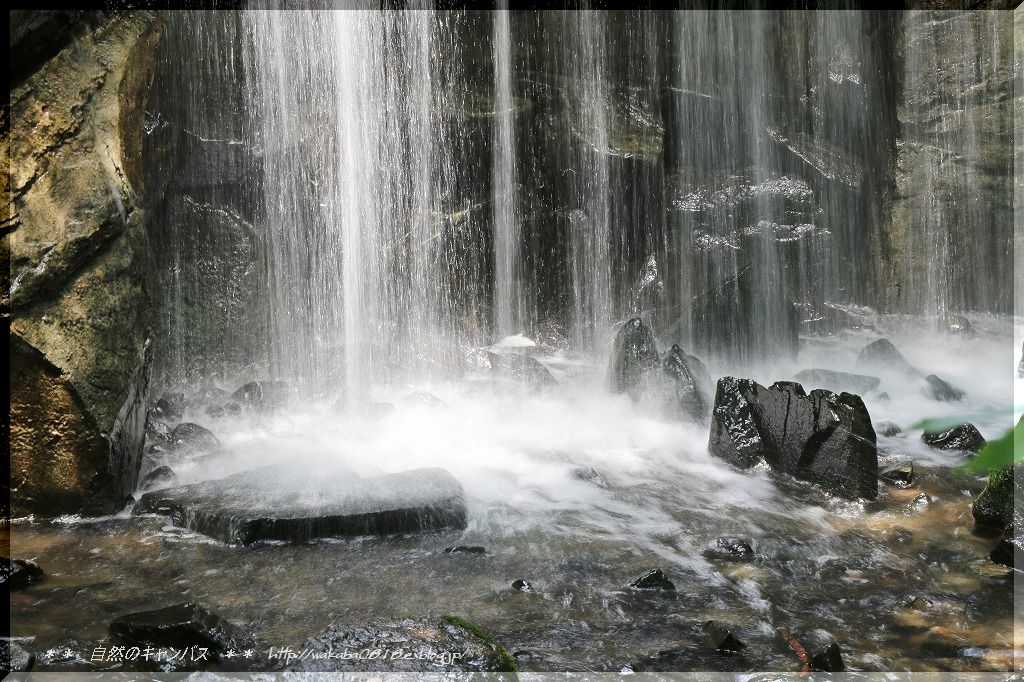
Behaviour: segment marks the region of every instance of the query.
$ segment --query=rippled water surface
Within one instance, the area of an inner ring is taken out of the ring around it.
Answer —
[[[177,468],[186,483],[278,461],[305,468],[316,461],[367,475],[442,465],[463,483],[470,521],[467,530],[401,537],[325,540],[297,545],[228,546],[171,526],[166,518],[122,516],[100,520],[18,521],[9,529],[12,556],[37,560],[47,572],[46,581],[11,595],[12,635],[35,639],[26,646],[36,652],[72,639],[85,643],[104,638],[109,621],[121,614],[190,600],[251,628],[266,646],[297,646],[332,621],[357,623],[380,617],[461,615],[491,631],[528,670],[619,670],[669,650],[656,663],[666,670],[799,670],[799,662],[776,632],[785,625],[810,649],[831,638],[840,643],[848,668],[864,670],[1001,670],[1012,665],[1014,616],[1011,571],[986,560],[996,539],[975,533],[969,505],[985,480],[953,471],[963,456],[929,449],[919,441],[919,430],[879,440],[881,468],[913,459],[918,481],[907,491],[881,485],[877,502],[852,503],[829,497],[812,486],[770,474],[766,469],[738,472],[707,454],[708,427],[674,420],[602,391],[603,369],[560,356],[541,357],[561,383],[553,392],[533,393],[472,374],[460,383],[380,388],[372,399],[396,404],[391,412],[352,415],[331,401],[309,404],[261,420],[193,418],[216,432],[227,454]],[[917,386],[890,376],[864,398],[874,421],[892,420],[906,428],[920,418],[985,413],[973,421],[988,439],[1012,426],[1014,328],[1003,318],[971,318],[979,335],[969,338],[919,333],[922,325],[886,319],[881,330],[825,339],[803,339],[800,360],[741,374],[768,383],[810,366],[853,371],[857,352],[884,331],[916,366],[941,376],[968,394],[963,403],[940,403],[925,397]],[[712,618],[732,623],[747,646],[742,656],[709,653],[697,644],[698,624]],[[746,538],[756,551],[754,562],[733,564],[707,559],[701,553],[715,537]],[[626,588],[628,581],[657,566],[676,584],[676,593],[639,593]],[[578,467],[593,467],[608,481],[607,489],[573,475]],[[443,553],[455,544],[485,546],[486,555]],[[445,403],[432,406],[402,398],[426,390]],[[534,593],[515,592],[509,586],[516,578],[531,581]],[[715,377],[741,371],[711,365]]]

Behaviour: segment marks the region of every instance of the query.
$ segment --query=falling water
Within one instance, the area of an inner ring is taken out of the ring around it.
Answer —
[[[179,218],[160,223],[154,238],[176,257],[157,264],[162,286],[167,374],[273,376],[301,385],[308,393],[357,395],[375,384],[462,376],[473,351],[512,334],[564,327],[570,354],[601,363],[617,323],[641,314],[661,338],[731,364],[759,364],[796,353],[798,335],[833,330],[835,316],[849,310],[952,312],[1009,310],[1009,214],[1007,104],[995,90],[1010,68],[1008,33],[994,13],[680,12],[667,16],[644,12],[250,11],[240,14],[194,13],[170,19],[166,45],[194,45],[171,53],[180,73],[236,94],[229,111],[187,98],[187,106],[156,98],[170,126],[198,130],[238,119],[232,177],[217,194],[171,188],[163,199],[204,206],[229,243],[211,248],[251,256],[241,277],[197,267]],[[236,288],[229,324],[204,314],[204,300],[223,292],[225,282]],[[188,160],[210,154],[212,134],[177,152]]]
[[[500,338],[522,331],[525,314],[523,298],[521,226],[518,203],[518,183],[515,153],[515,108],[512,91],[512,43],[509,10],[502,10],[494,12],[494,53],[495,105],[496,115],[494,138],[492,184],[495,263],[495,331]]]

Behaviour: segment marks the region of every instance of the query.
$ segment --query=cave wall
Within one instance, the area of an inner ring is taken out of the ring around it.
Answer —
[[[10,157],[2,247],[8,267],[3,305],[10,321],[11,375],[11,512],[15,515],[113,511],[134,488],[140,464],[151,355],[148,344],[151,325],[147,265],[148,244],[142,208],[141,129],[161,27],[156,12],[83,13],[54,11],[11,14],[12,45],[19,55],[34,58],[18,61],[24,72],[12,85],[3,145]],[[16,38],[37,48],[17,50]]]

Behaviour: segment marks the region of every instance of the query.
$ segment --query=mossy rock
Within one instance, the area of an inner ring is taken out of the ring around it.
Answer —
[[[972,511],[977,525],[1007,530],[1011,530],[1014,525],[1014,498],[1016,485],[1014,481],[1015,475],[1020,475],[1020,464],[1013,467],[1005,467],[997,469],[993,469],[990,473],[988,484],[974,502],[972,506]]]

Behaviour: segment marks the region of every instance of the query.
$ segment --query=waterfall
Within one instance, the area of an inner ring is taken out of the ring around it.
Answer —
[[[639,314],[662,340],[732,365],[760,365],[796,353],[798,335],[832,333],[851,310],[943,315],[965,311],[1008,312],[1011,298],[1010,99],[1003,92],[1013,73],[1009,23],[985,12],[550,12],[249,10],[171,15],[157,79],[170,89],[154,98],[147,172],[160,187],[152,209],[163,341],[158,353],[165,377],[272,376],[297,384],[310,394],[343,395],[355,402],[375,385],[461,377],[473,366],[474,351],[510,334],[565,329],[568,355],[600,365],[617,324]]]
[[[492,190],[495,263],[494,303],[495,315],[495,328],[498,338],[521,332],[526,321],[522,272],[522,228],[518,202],[518,185],[515,140],[515,109],[512,86],[512,43],[509,10],[499,10],[494,13],[494,47],[495,113]]]

